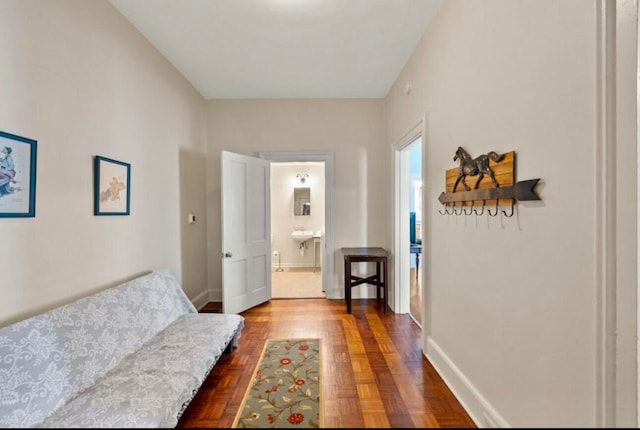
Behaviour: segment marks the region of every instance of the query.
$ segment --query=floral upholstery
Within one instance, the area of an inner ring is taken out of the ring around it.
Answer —
[[[112,288],[0,329],[0,427],[174,427],[180,415],[226,347],[236,342],[244,323],[242,316],[230,314],[199,314],[187,298],[178,282],[168,270],[159,270]]]

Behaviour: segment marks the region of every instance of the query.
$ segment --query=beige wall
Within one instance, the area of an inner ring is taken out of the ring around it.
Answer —
[[[205,295],[206,286],[204,118],[203,100],[186,81],[107,1],[67,0],[63,1],[3,0],[0,5],[0,130],[38,140],[36,218],[0,218],[0,273],[0,324],[16,320],[158,268],[166,267],[174,271],[192,300]],[[95,154],[131,163],[131,216],[93,216],[92,159]],[[188,225],[185,218],[190,210],[199,215],[197,224]]]
[[[328,100],[322,99],[284,100],[216,100],[208,102],[207,131],[207,194],[209,273],[209,285],[213,299],[221,299],[221,260],[215,256],[221,256],[220,221],[220,151],[225,150],[257,157],[261,151],[334,151],[333,221],[333,249],[329,251],[333,260],[332,291],[327,291],[328,296],[343,296],[343,264],[339,248],[347,246],[388,246],[390,223],[390,196],[389,165],[384,148],[384,120],[383,101],[379,99],[350,100]],[[374,294],[372,286],[353,289],[354,296]]]
[[[608,143],[598,134],[598,98],[597,15],[601,2],[578,0],[481,1],[449,0],[442,3],[428,30],[387,96],[387,143],[390,147],[426,113],[428,119],[424,150],[426,304],[424,327],[427,353],[480,425],[494,424],[517,427],[564,426],[593,427],[599,422],[600,396],[608,396],[597,382],[602,362],[600,342],[602,318],[597,310],[604,294],[601,269],[608,268],[598,231],[611,232],[611,219],[601,218],[602,188],[602,162],[599,158]],[[517,180],[542,178],[537,189],[543,201],[518,203],[515,217],[441,216],[437,197],[444,189],[444,170],[457,166],[452,160],[456,146],[463,146],[474,156],[491,151],[517,151]],[[622,371],[628,385],[635,382],[635,372],[628,373],[628,365]],[[635,303],[630,303],[625,322],[634,322]],[[618,400],[627,405],[636,398],[633,390],[624,391],[631,398]],[[410,94],[405,93],[406,82],[413,84]],[[631,161],[635,163],[635,150],[628,150]],[[632,185],[637,179],[626,176]]]

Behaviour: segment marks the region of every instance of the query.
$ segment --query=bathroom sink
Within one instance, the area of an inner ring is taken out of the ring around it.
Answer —
[[[312,230],[296,230],[292,232],[292,238],[300,242],[303,242],[310,239],[314,237],[314,231]]]

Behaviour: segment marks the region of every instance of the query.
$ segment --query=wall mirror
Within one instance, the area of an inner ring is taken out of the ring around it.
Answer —
[[[306,187],[295,187],[294,190],[294,215],[310,215],[310,188]]]

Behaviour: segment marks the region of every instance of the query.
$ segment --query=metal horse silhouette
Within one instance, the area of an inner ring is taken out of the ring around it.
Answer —
[[[468,152],[461,147],[457,148],[453,161],[460,159],[459,173],[454,184],[452,192],[455,192],[458,184],[461,180],[465,189],[469,192],[470,188],[465,181],[466,176],[473,176],[478,175],[474,188],[476,190],[485,173],[489,175],[495,188],[500,186],[499,185],[492,170],[489,165],[489,159],[490,159],[496,162],[500,161],[504,158],[504,154],[501,155],[493,151],[484,154],[472,159]]]

